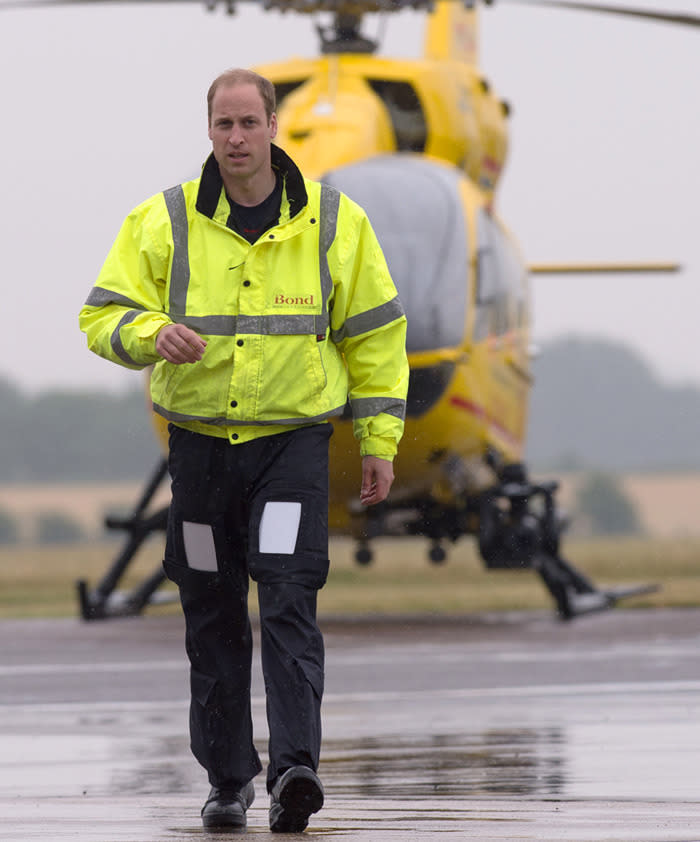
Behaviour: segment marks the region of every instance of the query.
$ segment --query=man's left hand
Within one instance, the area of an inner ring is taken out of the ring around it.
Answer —
[[[360,502],[367,506],[376,504],[386,499],[394,479],[393,465],[392,461],[369,455],[362,458],[362,481],[360,497]]]

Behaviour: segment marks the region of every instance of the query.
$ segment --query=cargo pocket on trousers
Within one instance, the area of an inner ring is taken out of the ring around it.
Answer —
[[[217,683],[216,679],[193,668],[190,675],[192,700],[204,709],[210,708],[215,699]]]
[[[324,675],[323,668],[315,664],[311,664],[304,662],[300,662],[300,666],[303,672],[305,678],[320,703],[323,696],[324,690]]]
[[[329,571],[326,501],[313,496],[287,493],[280,499],[260,499],[254,504],[250,520],[249,572],[254,581],[264,584],[296,584],[315,589],[323,588]]]

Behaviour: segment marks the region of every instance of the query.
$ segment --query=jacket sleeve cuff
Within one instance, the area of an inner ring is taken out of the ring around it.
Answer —
[[[151,341],[154,348],[157,335],[164,326],[172,323],[170,319],[167,315],[158,313],[149,313],[147,318],[137,318],[135,322],[134,329],[135,336],[142,341]]]
[[[149,364],[159,361],[161,357],[156,350],[156,340],[161,328],[173,322],[164,314],[158,314],[152,313],[146,318],[136,320],[133,327],[133,338],[134,344],[133,349],[140,359],[147,359]]]
[[[361,456],[373,456],[390,461],[392,461],[396,455],[397,451],[397,443],[393,438],[379,437],[366,437],[361,440],[360,445],[360,452]]]

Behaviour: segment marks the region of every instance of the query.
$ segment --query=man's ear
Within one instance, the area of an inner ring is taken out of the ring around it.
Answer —
[[[270,133],[271,139],[275,139],[277,132],[277,120],[276,113],[273,112],[270,119]]]

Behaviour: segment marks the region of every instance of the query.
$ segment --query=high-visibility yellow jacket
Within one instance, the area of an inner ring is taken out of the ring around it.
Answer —
[[[79,317],[91,351],[124,366],[137,369],[152,365],[151,392],[154,411],[176,424],[237,443],[342,414],[349,398],[361,453],[392,459],[403,430],[408,373],[405,345],[405,317],[378,241],[363,210],[346,196],[329,187],[304,179],[290,157],[273,145],[273,165],[284,178],[279,222],[251,244],[226,225],[231,210],[214,156],[206,161],[201,177],[154,196],[136,208],[126,219]],[[195,330],[208,342],[201,362],[177,365],[165,362],[155,350],[156,335],[164,325],[178,322]]]

